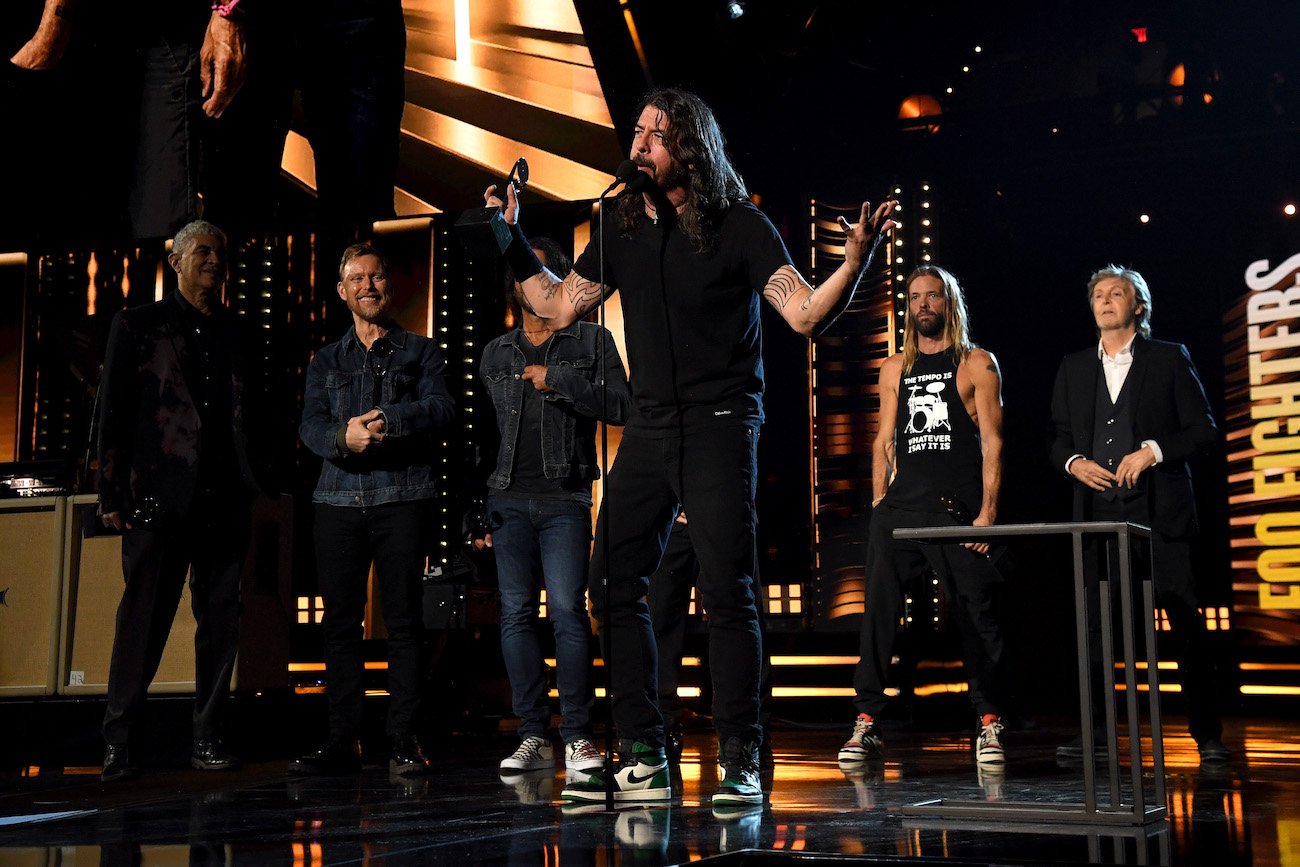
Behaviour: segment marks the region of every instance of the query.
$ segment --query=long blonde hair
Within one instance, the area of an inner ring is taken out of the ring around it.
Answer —
[[[963,293],[957,279],[945,269],[935,265],[928,264],[917,267],[908,277],[905,283],[905,300],[913,282],[920,277],[927,276],[938,279],[943,287],[946,303],[944,336],[946,341],[956,353],[959,367],[964,362],[975,347],[969,336],[968,315]],[[910,372],[918,356],[918,336],[909,301],[905,318],[903,349],[903,373]]]

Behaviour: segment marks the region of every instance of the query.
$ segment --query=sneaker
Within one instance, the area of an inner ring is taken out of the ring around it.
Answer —
[[[977,782],[983,791],[986,802],[996,802],[1002,800],[1006,773],[1005,764],[977,764]]]
[[[500,779],[503,785],[511,789],[521,804],[551,803],[555,775],[552,768],[539,769],[539,770],[519,772],[513,771],[501,774]]]
[[[761,804],[764,799],[759,774],[759,746],[757,742],[743,741],[737,737],[730,737],[722,745],[720,760],[722,780],[712,800],[713,805],[736,804]]]
[[[615,838],[620,848],[647,851],[657,851],[666,856],[671,807],[665,805],[648,808],[620,811],[614,823]],[[639,855],[634,863],[647,863],[653,859],[645,855]],[[653,863],[665,863],[665,859]]]
[[[554,768],[553,748],[549,741],[537,736],[526,737],[514,753],[502,760],[499,767],[501,771],[528,771]]]
[[[660,801],[672,799],[672,794],[669,770],[664,748],[650,746],[637,740],[626,749],[620,749],[620,765],[614,773],[614,800],[626,802],[639,801]],[[572,801],[603,801],[605,797],[604,772],[592,774],[588,778],[572,780],[563,790],[561,798]]]
[[[1197,745],[1200,761],[1204,764],[1226,763],[1231,761],[1232,755],[1230,750],[1217,738],[1208,738],[1198,741]]]
[[[884,744],[883,739],[877,731],[874,720],[869,714],[861,713],[856,718],[851,736],[841,747],[838,754],[838,760],[843,763],[860,762],[882,758]]]
[[[602,771],[605,765],[604,756],[587,738],[577,738],[565,745],[565,762],[567,771],[586,774]]]
[[[761,823],[764,807],[760,804],[719,804],[715,801],[712,810],[713,817],[719,821],[719,852],[730,852],[759,848]]]
[[[1082,734],[1076,736],[1068,742],[1057,747],[1055,752],[1057,760],[1070,761],[1083,760],[1085,753]],[[1104,761],[1107,755],[1106,738],[1106,730],[1098,728],[1093,730],[1093,741],[1094,749],[1093,760],[1098,761]]]
[[[390,759],[389,766],[390,774],[398,776],[407,776],[431,773],[432,766],[414,735],[406,734],[390,738]]]
[[[980,727],[976,742],[976,761],[980,764],[1003,764],[1006,760],[1001,738],[1003,727],[999,719],[994,718]]]

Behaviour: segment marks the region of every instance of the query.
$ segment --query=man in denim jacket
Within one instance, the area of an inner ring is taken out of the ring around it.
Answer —
[[[507,274],[511,304],[520,327],[490,342],[484,352],[480,372],[493,400],[501,439],[495,471],[488,480],[491,535],[477,544],[494,546],[502,602],[501,647],[511,682],[513,710],[520,719],[520,747],[499,766],[504,775],[553,769],[554,759],[547,731],[550,718],[546,686],[546,670],[537,632],[539,590],[544,580],[547,591],[547,611],[555,634],[556,666],[567,771],[585,775],[603,768],[603,755],[589,742],[590,713],[594,697],[589,679],[590,628],[586,600],[591,534],[591,482],[599,476],[595,445],[596,421],[622,426],[630,412],[630,396],[621,358],[608,330],[581,320],[553,333],[520,301],[518,284]],[[540,259],[566,271],[570,260],[553,240],[539,237],[530,242]]]
[[[352,312],[354,325],[342,339],[317,351],[308,369],[300,434],[304,444],[325,460],[314,495],[318,581],[323,600],[330,738],[322,748],[291,761],[290,772],[309,774],[359,771],[363,663],[361,648],[367,577],[373,561],[388,637],[390,771],[401,774],[426,772],[428,763],[413,735],[417,705],[422,624],[421,578],[425,564],[434,497],[433,433],[452,419],[453,401],[444,379],[445,364],[435,340],[405,331],[392,318],[388,263],[374,247],[357,243],[343,252],[338,293]]]

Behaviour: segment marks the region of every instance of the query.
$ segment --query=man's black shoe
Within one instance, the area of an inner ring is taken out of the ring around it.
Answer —
[[[425,774],[431,772],[431,764],[423,752],[416,738],[412,735],[395,736],[390,739],[390,773],[401,776]]]
[[[1207,738],[1197,743],[1201,763],[1225,763],[1231,761],[1231,751],[1217,738]]]
[[[108,744],[106,749],[101,778],[102,782],[110,782],[134,777],[138,775],[139,771],[138,767],[131,761],[129,747],[125,745]]]
[[[1056,755],[1057,759],[1078,760],[1084,759],[1083,735],[1078,735],[1071,740],[1061,745],[1056,748]],[[1093,732],[1094,760],[1103,760],[1106,755],[1106,736],[1105,731],[1100,729]]]
[[[287,770],[290,774],[309,775],[357,774],[361,769],[361,749],[359,740],[332,740],[322,747],[312,752],[290,760]]]
[[[195,769],[204,770],[232,770],[238,768],[241,763],[238,757],[227,750],[219,739],[195,738],[192,745],[191,764]]]

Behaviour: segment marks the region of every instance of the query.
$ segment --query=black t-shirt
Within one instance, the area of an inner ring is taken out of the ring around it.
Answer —
[[[762,290],[778,268],[793,263],[773,225],[751,202],[741,201],[728,208],[722,220],[717,248],[703,253],[696,251],[673,219],[656,223],[643,215],[629,237],[616,231],[611,215],[605,250],[604,283],[619,291],[624,318],[633,413],[626,427],[627,432],[655,436],[744,420],[761,420],[763,382],[759,306]],[[598,243],[591,242],[573,267],[583,278],[597,282],[601,278]]]

